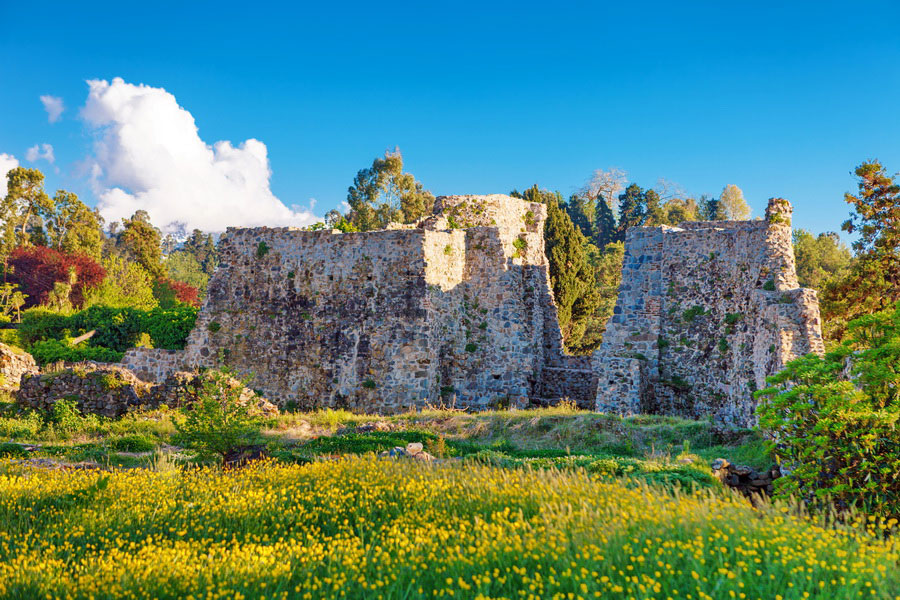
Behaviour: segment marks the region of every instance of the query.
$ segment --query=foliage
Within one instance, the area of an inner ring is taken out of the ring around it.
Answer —
[[[700,199],[698,206],[699,218],[705,221],[727,220],[728,216],[724,206],[719,198],[703,195]]]
[[[179,250],[172,253],[166,258],[165,265],[168,279],[185,284],[197,289],[200,295],[204,294],[209,281],[210,275],[206,273],[202,265],[193,254],[183,250]]]
[[[103,236],[101,228],[101,218],[96,210],[92,210],[79,200],[75,194],[59,189],[53,199],[53,209],[46,214],[45,225],[49,246],[68,254],[84,254],[96,260],[100,260],[103,244]]]
[[[739,187],[733,184],[729,184],[724,187],[719,198],[719,208],[724,212],[726,220],[748,220],[751,214],[751,210],[749,206],[746,202],[742,191]]]
[[[593,347],[581,345],[587,325],[587,318],[594,314],[600,299],[595,283],[593,269],[588,261],[585,249],[587,241],[560,205],[561,198],[559,194],[540,189],[535,184],[520,195],[527,201],[544,203],[548,209],[544,228],[545,252],[548,260],[551,284],[557,309],[558,320],[566,348],[576,352],[591,352]]]
[[[383,158],[376,158],[370,168],[359,170],[352,185],[348,190],[348,202],[350,209],[346,219],[359,231],[367,231],[386,227],[389,222],[411,223],[432,212],[434,203],[434,196],[428,191],[409,173],[403,172],[403,159],[399,149],[392,152],[386,151]]]
[[[849,321],[860,316],[890,309],[900,298],[900,186],[878,161],[863,162],[854,172],[859,177],[857,194],[845,193],[845,200],[854,208],[854,212],[841,228],[845,231],[858,236],[852,245],[856,255],[846,275],[827,284],[822,297],[822,309],[824,320],[828,325],[826,332],[831,341],[840,340]]]
[[[25,303],[27,296],[19,290],[19,286],[13,283],[4,283],[0,285],[0,321],[10,321],[14,315],[17,321],[21,319],[21,310]]]
[[[121,360],[124,353],[101,346],[91,346],[84,343],[72,346],[69,340],[60,340],[50,339],[36,342],[29,347],[29,351],[39,365],[51,364],[60,361],[73,362],[86,361],[109,362],[117,362]]]
[[[7,276],[10,282],[18,285],[26,297],[26,306],[33,306],[45,303],[59,284],[71,284],[67,299],[77,308],[84,304],[86,291],[100,285],[107,273],[103,267],[87,255],[71,255],[43,246],[30,247],[19,247],[13,250],[8,259],[10,270]]]
[[[644,198],[645,192],[641,187],[633,183],[626,188],[623,194],[619,195],[619,204],[618,241],[624,241],[626,232],[629,228],[643,225],[646,214],[646,207]]]
[[[123,229],[117,238],[117,248],[131,260],[143,267],[154,279],[162,277],[164,273],[162,262],[161,237],[160,231],[151,224],[149,216],[145,211],[139,210],[129,219],[122,219]]]
[[[19,331],[24,343],[31,346],[42,340],[56,340],[81,335],[94,329],[96,333],[87,342],[92,346],[99,346],[122,352],[134,346],[143,333],[149,334],[155,348],[182,349],[196,319],[198,310],[193,306],[182,305],[169,309],[155,308],[148,311],[137,309],[96,306],[68,315],[42,309],[25,310]]]
[[[228,455],[238,449],[259,441],[262,424],[261,418],[255,413],[250,402],[242,401],[243,385],[235,385],[232,378],[223,372],[213,370],[205,372],[201,382],[201,388],[187,408],[183,420],[176,421],[177,439],[186,446],[197,451],[200,456],[207,458],[218,456],[224,466]]]
[[[204,234],[200,229],[194,229],[191,234],[182,246],[180,252],[190,256],[198,263],[203,274],[208,277],[212,276],[218,263],[218,254],[212,234]],[[184,281],[201,289],[206,287],[198,285],[192,281]]]
[[[809,503],[820,506],[833,502],[838,509],[859,508],[875,515],[900,517],[900,448],[898,430],[900,422],[900,308],[899,304],[894,311],[865,316],[850,323],[847,339],[838,348],[822,357],[811,355],[792,361],[781,373],[769,378],[770,388],[758,392],[760,423],[774,437],[776,453],[792,472],[790,477],[778,481],[780,494],[797,494]],[[843,377],[849,361],[850,379]]]
[[[832,232],[824,233],[814,236],[806,230],[800,229],[794,231],[793,238],[797,274],[800,286],[821,290],[830,282],[842,276],[850,264],[852,259],[850,251],[841,241],[837,233]]]
[[[119,308],[129,307],[138,309],[149,310],[155,308],[158,303],[154,295],[151,276],[142,266],[123,257],[112,255],[103,259],[102,265],[106,271],[106,276],[100,285],[86,292],[84,307],[90,307],[96,305]]]
[[[154,282],[153,291],[161,309],[168,309],[174,308],[180,304],[196,307],[200,306],[199,290],[195,287],[180,281],[167,278],[162,278]]]
[[[891,597],[899,584],[897,542],[878,539],[863,528],[830,529],[808,518],[789,516],[785,506],[754,508],[737,497],[711,494],[669,494],[576,471],[505,470],[471,464],[450,464],[435,468],[413,462],[361,458],[286,466],[265,463],[228,471],[200,469],[159,473],[143,469],[103,471],[40,470],[3,463],[13,476],[0,478],[0,524],[7,542],[0,547],[0,581],[8,598],[76,597],[229,598],[289,597],[338,598],[509,598],[529,595],[535,598],[738,598],[742,595],[790,600],[812,597],[835,599]]]
[[[19,166],[7,172],[7,192],[5,197],[0,198],[0,256],[5,258],[16,247],[45,242],[42,226],[43,218],[53,210],[53,201],[43,189],[44,175],[37,169],[31,169]]]

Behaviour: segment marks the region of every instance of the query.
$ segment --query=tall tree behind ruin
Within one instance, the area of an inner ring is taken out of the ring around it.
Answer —
[[[646,215],[644,195],[644,190],[636,184],[632,183],[625,190],[618,198],[619,210],[618,235],[617,237],[618,241],[624,241],[627,230],[632,227],[637,227],[643,225]]]
[[[748,220],[751,214],[751,210],[749,206],[746,202],[742,191],[739,187],[733,184],[727,184],[720,195],[719,200],[721,206],[724,211],[727,220]]]
[[[37,169],[30,169],[23,167],[17,167],[7,172],[7,194],[0,204],[0,221],[2,221],[2,253],[5,258],[16,246],[26,246],[32,243],[31,236],[32,226],[42,226],[44,216],[53,210],[53,201],[43,189],[44,174]]]
[[[719,198],[703,194],[698,202],[699,218],[704,221],[708,221],[727,220],[727,215],[724,207]]]
[[[156,279],[163,276],[164,272],[162,264],[161,237],[160,231],[151,224],[149,214],[145,211],[139,210],[129,219],[123,219],[123,231],[118,235],[117,246],[131,259],[139,264]]]
[[[45,227],[49,246],[59,251],[71,254],[85,254],[96,260],[100,259],[103,246],[102,219],[96,210],[92,210],[79,199],[76,194],[59,189],[54,197],[52,210],[48,211],[45,216]]]
[[[853,173],[859,178],[857,194],[845,193],[845,200],[855,210],[841,228],[845,231],[860,236],[851,244],[856,254],[847,275],[827,286],[823,294],[822,303],[826,337],[832,341],[839,341],[845,332],[847,322],[860,316],[888,309],[900,300],[900,187],[877,159],[860,164]]]
[[[351,207],[347,217],[351,224],[360,231],[367,231],[386,227],[389,222],[411,223],[433,212],[434,195],[429,191],[409,173],[403,172],[403,158],[398,148],[393,151],[386,151],[383,158],[376,158],[370,168],[360,170],[354,179],[353,185],[348,189],[348,202]]]
[[[560,194],[540,189],[536,184],[522,193],[514,191],[509,195],[530,201],[544,203],[548,209],[544,228],[545,250],[548,262],[551,283],[557,308],[559,324],[566,348],[575,353],[591,352],[595,347],[584,347],[583,342],[589,316],[594,314],[600,301],[600,297],[594,277],[593,269],[587,258],[586,248],[590,244],[561,206],[562,198]]]

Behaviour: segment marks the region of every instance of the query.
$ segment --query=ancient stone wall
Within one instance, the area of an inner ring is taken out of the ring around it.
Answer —
[[[574,392],[584,405],[593,401],[596,387],[588,358],[564,356],[543,249],[544,206],[500,195],[440,197],[434,215],[416,226],[363,233],[311,232],[288,228],[229,229],[219,242],[220,265],[209,286],[208,296],[182,354],[134,348],[124,362],[143,377],[157,382],[175,370],[225,364],[252,378],[252,386],[275,401],[304,408],[343,407],[372,412],[391,412],[442,404],[462,407],[523,406],[536,397],[551,402]]]
[[[794,357],[824,350],[815,291],[798,288],[791,235],[791,207],[784,199],[772,199],[764,220],[737,222],[694,222],[675,227],[633,228],[627,235],[622,283],[615,311],[593,364],[598,376],[597,409],[625,414],[643,413],[672,414],[701,419],[711,414],[718,423],[728,426],[749,426],[755,422],[753,392],[765,386],[765,377],[775,373]]]
[[[22,376],[39,372],[39,368],[31,355],[16,348],[0,343],[0,391],[13,391],[18,389]]]

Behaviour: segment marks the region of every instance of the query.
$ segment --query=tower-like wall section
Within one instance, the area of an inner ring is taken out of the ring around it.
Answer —
[[[676,227],[635,228],[627,234],[623,280],[613,318],[594,361],[598,376],[597,409],[627,414],[642,413],[678,415],[702,419],[710,415],[720,424],[741,427],[755,423],[753,391],[763,388],[766,379],[794,357],[823,350],[816,292],[798,288],[791,236],[791,206],[782,199],[771,200],[765,220],[736,222],[695,222]]]

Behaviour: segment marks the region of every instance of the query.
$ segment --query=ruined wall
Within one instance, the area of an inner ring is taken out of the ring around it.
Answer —
[[[311,232],[288,228],[229,229],[219,243],[220,263],[184,352],[130,349],[123,362],[146,379],[157,382],[175,370],[227,364],[253,379],[251,385],[276,402],[307,408],[344,407],[366,411],[394,412],[434,404],[451,404],[463,407],[524,406],[534,397],[568,391],[558,384],[542,385],[545,365],[566,366],[543,250],[544,206],[500,195],[438,197],[435,214],[417,226],[362,233]],[[592,401],[596,386],[581,385],[581,401]],[[590,380],[589,369],[575,376]]]
[[[816,292],[798,288],[791,235],[791,207],[784,199],[772,199],[764,220],[737,222],[693,222],[674,227],[634,228],[627,235],[622,283],[615,311],[606,331],[601,348],[593,358],[598,378],[596,409],[624,414],[644,413],[680,415],[695,418],[710,416],[725,426],[748,426],[754,423],[752,392],[765,386],[765,377],[779,371],[788,360],[807,353],[824,351]]]

